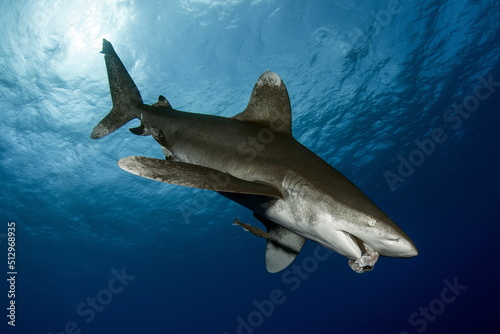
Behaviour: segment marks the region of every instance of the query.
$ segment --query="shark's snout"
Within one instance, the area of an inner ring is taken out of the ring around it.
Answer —
[[[409,258],[414,257],[418,255],[418,251],[416,247],[412,241],[406,235],[401,235],[396,238],[386,239],[381,241],[379,246],[375,248],[379,253],[381,255],[392,257],[401,258]]]
[[[402,238],[398,240],[397,245],[398,243],[397,250],[400,255],[401,253],[400,257],[407,258],[414,257],[418,255],[418,251],[416,247],[412,241],[408,238]]]

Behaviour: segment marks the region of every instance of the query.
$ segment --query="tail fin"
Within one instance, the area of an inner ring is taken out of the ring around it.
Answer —
[[[139,106],[144,104],[138,89],[115,51],[111,43],[103,38],[103,48],[101,53],[105,54],[105,60],[113,106],[109,114],[98,123],[91,134],[91,139],[97,139],[105,136],[113,132],[128,122],[136,117],[136,111]]]

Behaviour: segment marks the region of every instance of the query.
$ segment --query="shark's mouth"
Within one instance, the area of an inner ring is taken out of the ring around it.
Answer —
[[[373,268],[379,257],[379,253],[373,249],[373,248],[360,238],[346,231],[329,231],[328,236],[329,237],[327,241],[323,241],[323,245],[348,258],[349,260],[349,265],[356,273],[361,273],[373,270]],[[310,239],[314,240],[312,237],[308,236]]]
[[[349,259],[348,263],[351,268],[357,273],[362,273],[374,270],[374,266],[377,261],[379,257],[379,253],[375,251],[369,246],[361,240],[359,238],[353,237],[357,242],[359,246],[363,253],[359,258],[355,260]]]
[[[372,253],[363,253],[363,254],[359,259],[355,260],[349,260],[348,263],[349,265],[355,272],[360,273],[371,271],[374,269],[374,266],[377,261],[379,257],[379,255],[376,251]]]

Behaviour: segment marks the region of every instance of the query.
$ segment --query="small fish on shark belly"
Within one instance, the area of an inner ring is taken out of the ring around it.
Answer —
[[[235,219],[234,223],[257,236],[267,239],[265,257],[267,270],[272,273],[280,272],[293,262],[307,239],[311,240],[346,257],[349,265],[354,271],[360,273],[372,270],[379,257],[412,258],[419,253],[413,242],[394,222],[348,179],[300,143],[293,137],[290,99],[283,80],[275,73],[268,71],[259,77],[244,111],[232,117],[223,117],[175,110],[163,95],[152,105],[145,105],[138,89],[109,41],[104,39],[102,52],[105,60],[113,106],[110,112],[93,128],[91,139],[103,138],[137,117],[141,122],[140,126],[129,130],[135,135],[152,136],[159,145],[166,159],[133,156],[120,159],[117,166],[130,173],[160,182],[215,191],[252,211],[255,218],[266,227],[267,232]]]

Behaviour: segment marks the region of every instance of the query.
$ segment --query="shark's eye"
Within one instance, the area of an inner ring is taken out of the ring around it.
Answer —
[[[373,219],[369,219],[368,222],[369,226],[373,226],[372,227],[376,225],[376,220],[372,218]]]

